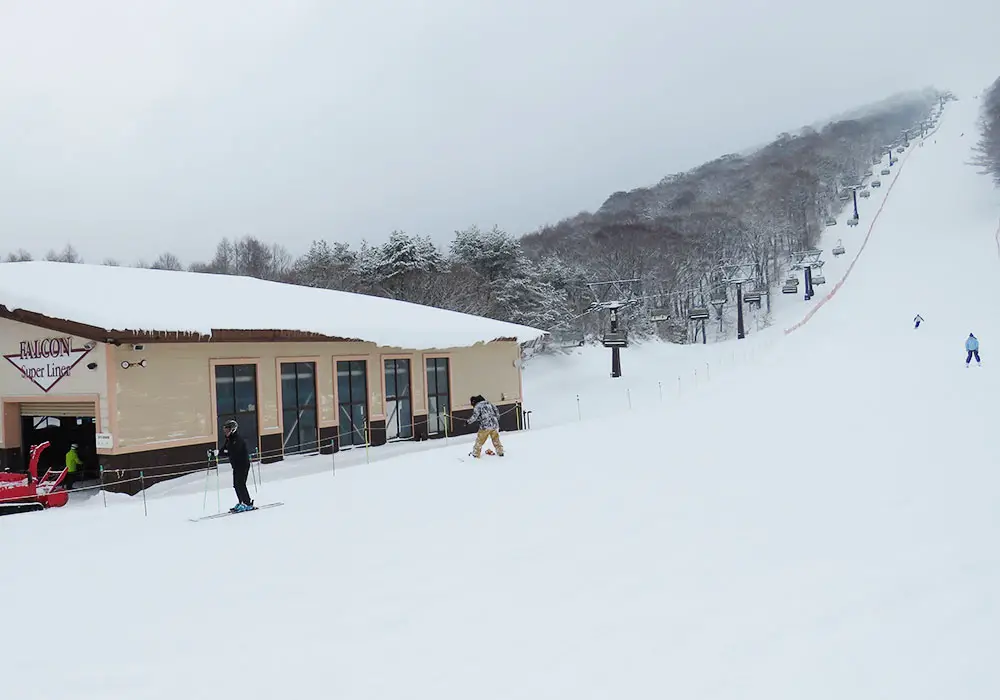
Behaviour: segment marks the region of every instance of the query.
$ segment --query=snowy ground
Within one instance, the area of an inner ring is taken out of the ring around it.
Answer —
[[[540,419],[530,432],[504,435],[509,457],[464,462],[468,437],[335,472],[327,456],[266,469],[258,500],[285,500],[284,508],[194,524],[185,519],[203,512],[203,480],[154,488],[149,500],[99,497],[62,509],[0,519],[0,587],[7,633],[0,664],[5,698],[143,699],[212,698],[477,698],[678,698],[789,700],[995,698],[1000,690],[1000,563],[994,403],[1000,383],[992,349],[1000,336],[994,307],[1000,287],[996,233],[1000,204],[987,179],[966,165],[977,101],[966,99],[947,108],[936,143],[914,148],[857,265],[840,291],[799,330],[704,348],[632,347],[622,354],[625,378],[610,380],[608,350],[570,357],[564,369],[534,364],[524,377]],[[963,341],[971,330],[981,339],[984,367],[964,368]],[[631,388],[633,407],[603,414],[593,407]],[[682,376],[681,396],[661,401],[655,383]],[[851,258],[868,230],[864,213],[846,257]],[[707,362],[712,371],[696,386],[692,371]],[[919,311],[927,323],[917,332],[909,320]]]

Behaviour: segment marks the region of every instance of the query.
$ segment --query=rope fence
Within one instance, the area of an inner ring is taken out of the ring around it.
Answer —
[[[206,496],[208,477],[214,473],[219,480],[219,462],[210,463],[208,453],[205,460],[201,460],[105,470],[102,464],[99,469],[100,483],[68,488],[60,487],[58,491],[69,495],[100,491],[105,494],[104,502],[107,507],[106,495],[108,486],[119,487],[131,484],[140,484],[145,506],[145,482],[151,482],[150,485],[171,479],[202,473],[206,474]],[[343,434],[338,432],[337,438],[318,439],[298,444],[297,452],[289,453],[284,447],[262,451],[259,445],[251,451],[251,466],[250,475],[253,479],[254,491],[258,490],[258,482],[262,483],[261,465],[267,458],[300,454],[304,456],[314,455],[325,446],[334,447],[334,441]],[[0,482],[0,506],[12,504],[28,504],[39,499],[29,496],[4,496],[5,484],[13,488],[22,486],[29,477],[25,474],[25,480],[16,482]],[[458,420],[466,425],[468,421],[451,412],[443,412],[436,414],[444,419],[444,439],[455,437],[449,427]],[[363,429],[355,425],[352,432],[363,440],[363,444],[340,450],[349,451],[363,447],[367,450],[371,447],[371,429],[366,425]],[[35,483],[39,488],[38,495],[45,496],[53,491],[46,489],[41,477]],[[517,405],[498,412],[501,418],[517,412]],[[411,436],[394,442],[417,442]],[[419,425],[415,421],[405,426],[412,431]],[[115,473],[115,479],[105,479],[107,473]],[[138,475],[121,478],[126,474]]]

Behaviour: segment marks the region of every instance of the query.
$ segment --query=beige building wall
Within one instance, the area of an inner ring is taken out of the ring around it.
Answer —
[[[106,431],[111,419],[108,392],[108,367],[112,353],[109,346],[78,337],[0,318],[0,349],[4,358],[0,361],[0,395],[3,405],[3,419],[0,423],[0,447],[9,448],[20,447],[20,404],[26,402],[92,402],[95,406],[95,415],[98,432]],[[22,355],[22,343],[28,343],[29,354],[35,341],[55,342],[55,347],[69,347],[72,355],[32,359]],[[36,382],[26,377],[23,368],[36,375]],[[87,369],[90,363],[96,364],[95,369]],[[55,373],[63,375],[53,382],[57,378]]]
[[[372,343],[298,342],[253,343],[205,343],[150,343],[137,350],[130,345],[112,347],[108,380],[112,388],[110,426],[115,438],[115,452],[128,452],[218,441],[214,391],[214,365],[252,363],[257,364],[259,434],[281,434],[280,397],[280,362],[315,361],[317,370],[319,428],[337,425],[335,366],[336,360],[361,359],[367,362],[368,395],[370,420],[384,420],[384,361],[390,358],[410,358],[413,415],[426,414],[425,362],[428,357],[450,358],[452,410],[467,409],[469,395],[480,393],[495,403],[521,400],[518,343],[502,342],[433,352],[379,347]],[[136,363],[146,361],[145,367],[134,364],[125,370],[121,362]]]

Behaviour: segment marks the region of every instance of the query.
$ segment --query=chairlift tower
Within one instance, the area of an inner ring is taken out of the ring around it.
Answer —
[[[737,309],[737,339],[745,339],[745,329],[743,305],[744,301],[742,285],[755,279],[754,270],[754,265],[746,263],[726,266],[724,270],[725,274],[723,281],[727,284],[732,284],[736,285],[737,297],[736,303]],[[747,299],[747,303],[760,303],[760,294],[755,290]]]
[[[609,330],[601,336],[602,345],[611,349],[612,353],[612,361],[611,378],[617,378],[622,376],[620,354],[620,348],[628,346],[627,333],[619,328],[619,311],[640,302],[639,290],[641,283],[641,279],[626,279],[587,283],[596,300],[591,304],[591,310],[603,309],[609,311]]]
[[[820,259],[823,251],[819,249],[813,249],[809,250],[790,253],[791,263],[791,269],[804,271],[805,292],[803,297],[806,301],[810,300],[814,294],[814,283],[824,283],[826,279],[821,276],[815,279],[812,273],[813,269],[820,270],[826,262]]]

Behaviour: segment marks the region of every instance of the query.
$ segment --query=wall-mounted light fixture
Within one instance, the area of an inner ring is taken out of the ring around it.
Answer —
[[[148,367],[145,358],[137,362],[130,362],[124,359],[121,363],[121,367],[124,369],[128,369],[132,367],[137,366],[144,368]]]

